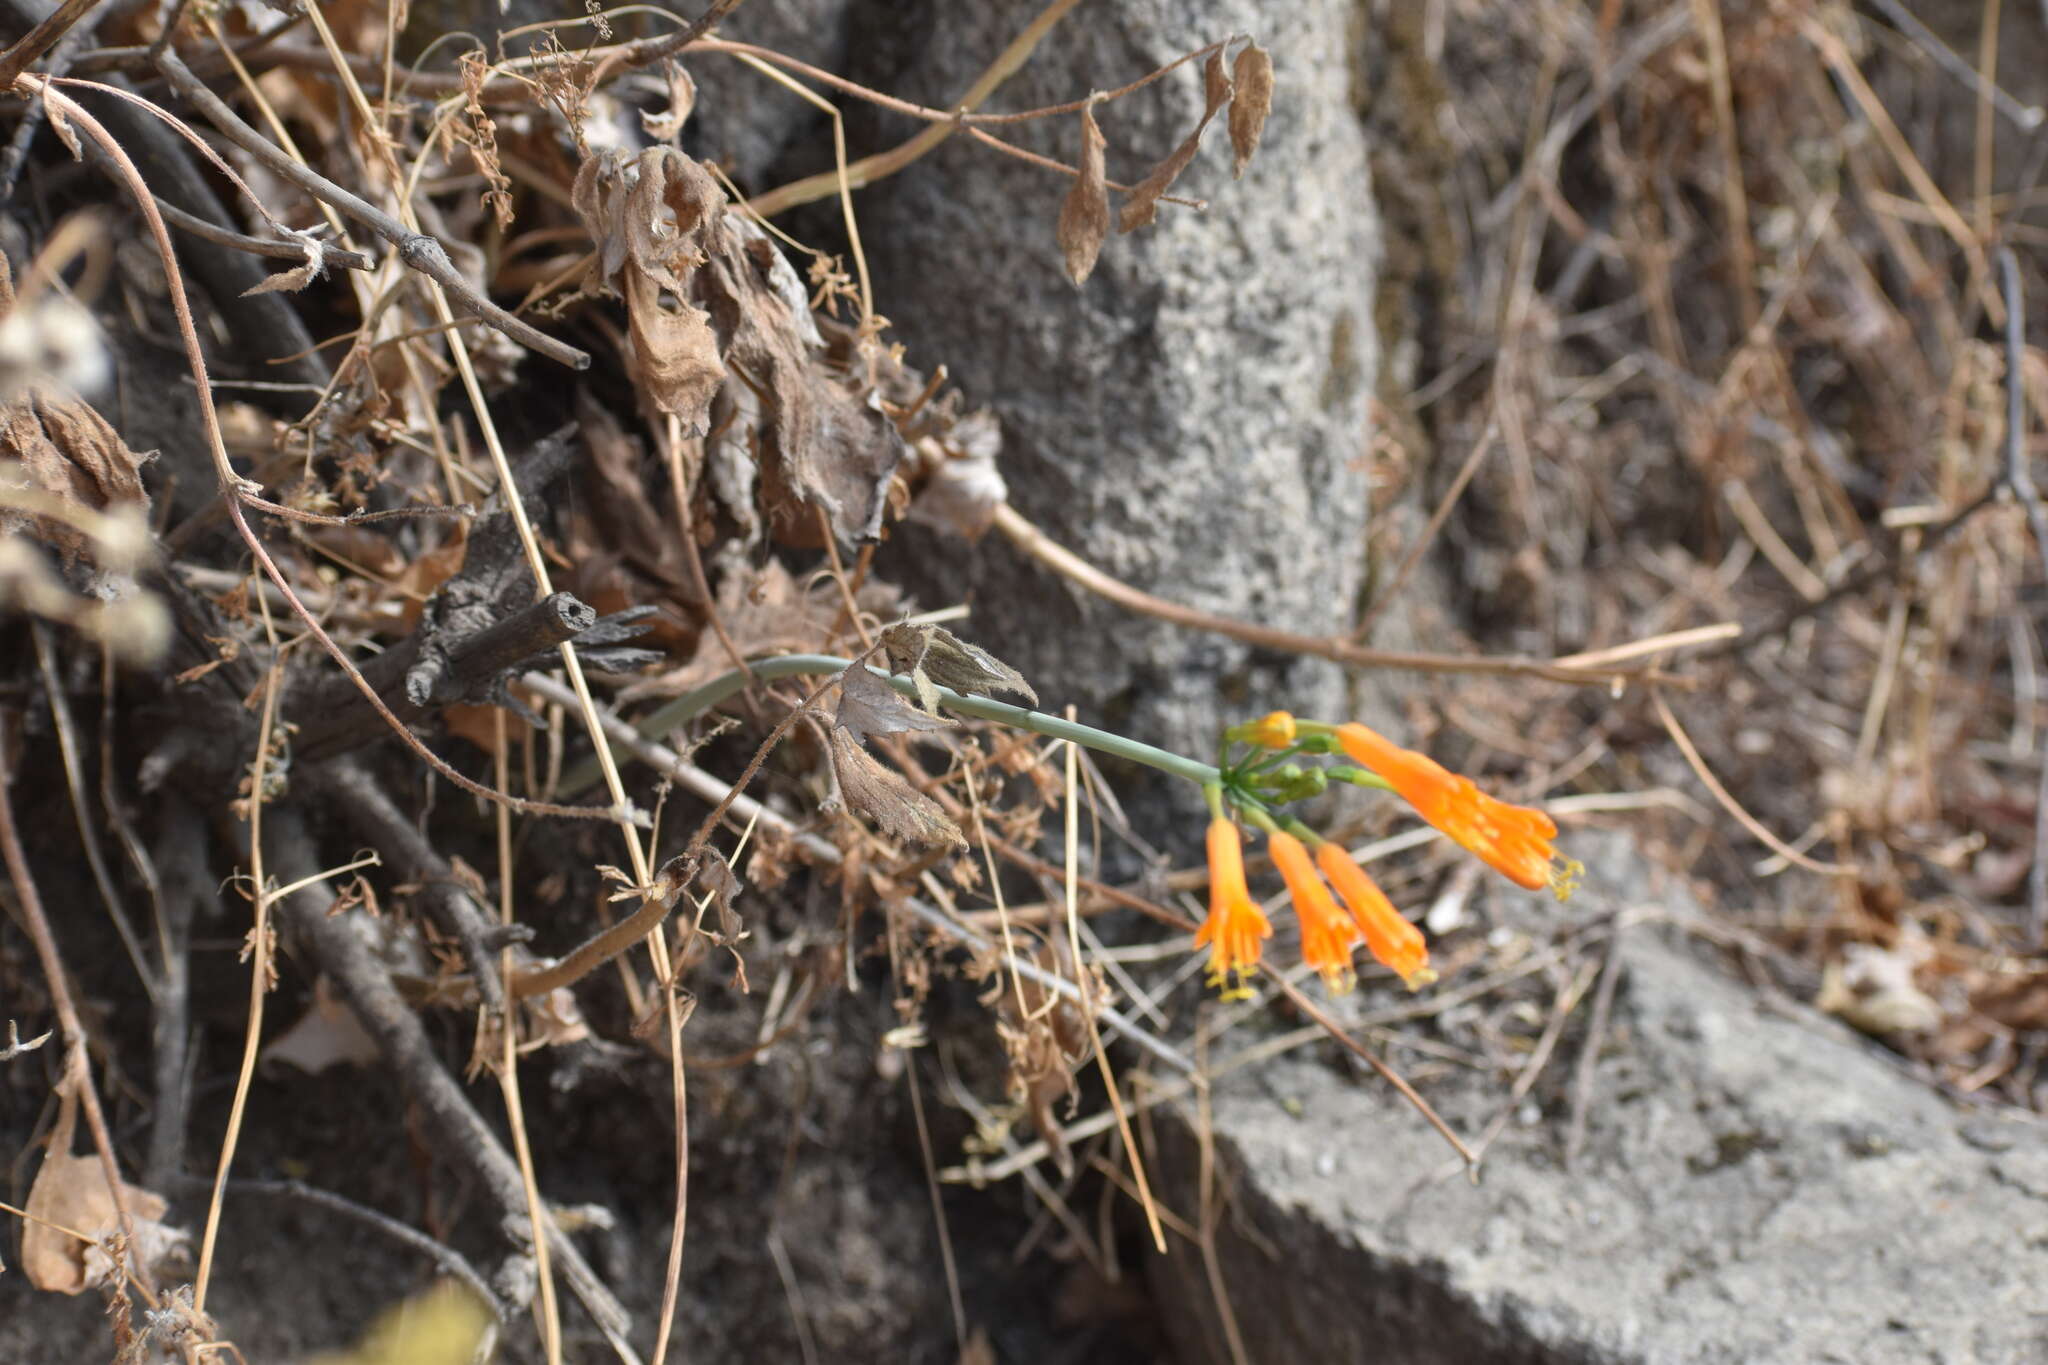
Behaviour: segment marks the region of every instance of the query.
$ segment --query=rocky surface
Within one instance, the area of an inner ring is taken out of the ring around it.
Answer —
[[[1561,1158],[1585,1005],[1522,1114],[1487,1152],[1482,1182],[1469,1184],[1441,1140],[1385,1086],[1299,1058],[1221,1086],[1213,1104],[1219,1162],[1237,1197],[1218,1234],[1224,1271],[1251,1361],[1370,1360],[1387,1365],[1451,1365],[1477,1361],[1681,1365],[1930,1362],[2000,1365],[2048,1360],[2040,1286],[2048,1281],[2048,1128],[1957,1108],[1872,1043],[1796,1006],[1774,1014],[1755,992],[1665,929],[1637,922],[1621,934],[1622,973],[1594,1079],[1585,1146],[1572,1170]],[[1185,1361],[1226,1360],[1199,1254],[1157,1261],[1153,1277]],[[1460,1132],[1477,1133],[1505,1100],[1507,1084],[1492,1080],[1426,1091]],[[1169,1141],[1169,1200],[1184,1211],[1196,1207],[1192,1135],[1183,1123]],[[1593,914],[1658,905],[1682,919],[1694,908],[1669,896],[1603,901],[1595,884],[1574,907]]]
[[[1378,358],[1371,317],[1378,228],[1362,130],[1349,112],[1348,4],[1330,0],[1247,10],[1215,0],[1130,0],[1076,11],[990,104],[1006,111],[1053,104],[1126,83],[1194,48],[1251,25],[1282,73],[1261,149],[1242,180],[1231,180],[1228,142],[1217,125],[1178,190],[1209,201],[1206,213],[1165,205],[1156,225],[1109,241],[1093,276],[1078,292],[1064,275],[1053,229],[1068,180],[961,138],[860,196],[857,205],[878,299],[920,366],[944,363],[972,401],[998,412],[1012,503],[1050,535],[1132,585],[1209,610],[1305,631],[1344,631],[1365,569],[1367,405]],[[974,551],[910,529],[890,570],[914,582],[927,602],[971,601],[971,635],[999,647],[1053,705],[1075,702],[1092,721],[1193,753],[1212,746],[1218,716],[1286,699],[1303,712],[1338,710],[1344,693],[1336,670],[1135,617],[1067,586],[992,536]],[[853,74],[904,97],[948,107],[1043,6],[1036,0],[960,5],[884,1],[857,10]],[[1201,76],[1192,66],[1102,110],[1111,178],[1134,183],[1194,127],[1201,110]],[[1080,141],[1076,119],[1003,128],[1023,146],[1072,162]],[[895,144],[919,125],[897,117],[860,123],[860,150]]]

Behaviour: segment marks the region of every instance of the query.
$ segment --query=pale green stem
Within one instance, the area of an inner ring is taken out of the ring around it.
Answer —
[[[949,710],[1053,738],[1071,741],[1094,750],[1149,766],[1197,784],[1217,783],[1221,776],[1217,768],[1126,737],[1011,704],[934,687],[939,702]],[[662,705],[635,724],[641,734],[657,739],[758,681],[842,672],[850,660],[828,655],[796,654],[753,661],[747,670],[733,670]],[[565,776],[561,790],[570,794],[589,784],[598,775],[595,763],[587,760]],[[905,698],[917,699],[917,688],[912,679],[876,670],[872,670]]]

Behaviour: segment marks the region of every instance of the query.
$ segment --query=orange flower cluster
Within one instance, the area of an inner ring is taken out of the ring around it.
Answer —
[[[1299,722],[1289,713],[1278,711],[1226,731],[1226,740],[1277,750],[1305,741],[1310,752],[1320,752],[1332,736],[1348,757],[1378,776],[1435,828],[1528,890],[1549,887],[1561,900],[1571,893],[1583,868],[1553,849],[1556,826],[1542,811],[1499,801],[1422,753],[1401,748],[1364,725]],[[1423,934],[1398,912],[1364,870],[1341,846],[1308,836],[1316,846],[1312,855],[1302,839],[1255,815],[1269,830],[1269,851],[1289,893],[1301,925],[1302,957],[1335,992],[1349,989],[1356,982],[1350,953],[1357,941],[1414,990],[1435,980]],[[1210,978],[1230,1000],[1248,997],[1247,977],[1256,969],[1272,927],[1247,890],[1239,828],[1222,812],[1220,787],[1211,788],[1212,808],[1218,811],[1207,832],[1212,901],[1209,916],[1196,936],[1196,947],[1210,947]]]
[[[1421,932],[1399,914],[1366,873],[1337,843],[1320,842],[1313,856],[1299,838],[1279,829],[1269,834],[1269,853],[1287,886],[1300,924],[1302,960],[1320,973],[1332,991],[1346,991],[1356,982],[1351,962],[1352,946],[1362,939],[1372,955],[1414,990],[1435,980]],[[1262,940],[1272,935],[1270,923],[1250,896],[1245,880],[1240,835],[1234,822],[1218,816],[1208,831],[1211,913],[1196,936],[1196,947],[1210,947],[1210,983],[1224,987],[1224,999],[1245,999],[1250,993],[1246,981],[1262,956]]]
[[[1422,818],[1492,867],[1527,889],[1551,888],[1561,900],[1574,890],[1582,865],[1557,856],[1550,842],[1558,833],[1554,822],[1540,810],[1502,802],[1480,791],[1470,779],[1449,771],[1424,754],[1401,748],[1362,724],[1348,723],[1335,727],[1336,738],[1349,757],[1385,780]]]

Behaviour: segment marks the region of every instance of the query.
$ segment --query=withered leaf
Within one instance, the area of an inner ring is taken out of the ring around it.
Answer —
[[[120,1214],[98,1157],[71,1153],[76,1121],[76,1097],[65,1088],[46,1155],[28,1195],[21,1244],[22,1270],[37,1289],[75,1295],[107,1281],[116,1269],[98,1240],[89,1244],[78,1241],[72,1231],[102,1240],[121,1232]],[[183,1234],[163,1223],[168,1203],[154,1192],[122,1182],[121,1192],[137,1236],[129,1254],[140,1264],[153,1265],[183,1240]]]
[[[1106,185],[1105,156],[1106,142],[1100,130],[1091,103],[1082,108],[1082,147],[1078,165],[1079,173],[1062,204],[1056,232],[1070,279],[1079,287],[1092,272],[1109,227],[1109,206]]]
[[[693,110],[696,97],[696,87],[687,70],[674,61],[665,62],[669,105],[665,112],[658,114],[647,111],[641,111],[642,125],[648,136],[659,142],[674,142],[679,136],[683,126]]]
[[[765,231],[741,215],[728,213],[725,194],[703,165],[672,147],[660,146],[629,160],[613,152],[592,156],[579,168],[571,199],[597,242],[599,277],[616,282],[627,303],[636,377],[662,411],[673,413],[692,437],[712,431],[715,401],[719,434],[709,453],[714,464],[758,463],[762,498],[778,531],[797,543],[814,543],[820,511],[838,538],[850,543],[878,535],[889,485],[906,447],[858,365],[833,360],[810,312],[804,284]]]
[[[1233,68],[1234,88],[1228,120],[1228,128],[1234,152],[1234,177],[1241,178],[1259,143],[1270,108],[1274,84],[1274,69],[1270,54],[1254,42],[1238,55]]]
[[[904,777],[877,761],[845,727],[830,730],[831,753],[841,792],[850,807],[871,818],[887,835],[933,847],[966,847],[966,841],[960,829],[932,799],[917,791]]]
[[[1193,132],[1134,189],[1122,209],[1119,220],[1119,232],[1127,234],[1155,220],[1159,199],[1193,160],[1205,130],[1215,116],[1231,100],[1232,82],[1224,67],[1223,53],[1220,49],[1205,62],[1205,112]]]
[[[742,921],[731,903],[743,890],[743,883],[721,852],[707,846],[697,873],[696,886],[711,899],[718,913],[719,928],[714,937],[725,946],[736,944],[743,935]]]
[[[648,495],[649,480],[644,449],[588,387],[578,387],[575,396],[576,416],[595,477],[591,482],[593,514],[610,547],[636,567],[674,589],[686,582],[683,553],[670,519],[660,515]]]
[[[274,292],[296,292],[305,288],[322,273],[324,261],[318,245],[309,240],[300,244],[305,254],[301,264],[290,269],[271,275],[243,292],[243,297]]]
[[[147,498],[139,472],[143,458],[128,448],[117,432],[97,411],[82,401],[34,394],[0,409],[0,459],[20,461],[19,470],[11,476],[63,503],[97,512],[147,506]],[[84,554],[93,542],[80,528],[55,518],[0,511],[0,532],[26,527],[34,537],[56,547],[69,562]]]
[[[860,741],[873,734],[943,730],[950,727],[950,722],[920,712],[910,706],[883,680],[861,663],[856,662],[840,676],[840,698],[835,715],[836,729],[845,731]]]
[[[1037,695],[1019,672],[937,625],[902,623],[885,629],[880,636],[883,649],[893,671],[910,675],[926,712],[936,715],[938,699],[935,684],[963,694],[988,696],[999,691],[1023,696],[1035,704]]]

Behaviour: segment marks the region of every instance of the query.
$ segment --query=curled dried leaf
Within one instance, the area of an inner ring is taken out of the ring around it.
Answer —
[[[59,1113],[46,1155],[28,1195],[21,1244],[21,1268],[34,1287],[73,1296],[108,1281],[117,1271],[102,1244],[122,1231],[118,1207],[98,1157],[71,1153],[76,1121],[76,1094],[67,1087],[62,1090]],[[134,1226],[135,1242],[127,1251],[141,1265],[154,1265],[185,1241],[183,1233],[162,1223],[168,1207],[162,1196],[123,1181],[120,1195]],[[73,1233],[81,1233],[96,1240],[82,1243]]]
[[[950,722],[920,712],[910,706],[884,681],[862,663],[856,662],[840,676],[840,698],[835,715],[835,733],[843,731],[851,736],[857,744],[873,734],[942,730],[950,727]]]
[[[1090,103],[1082,109],[1082,146],[1078,164],[1079,173],[1062,205],[1056,232],[1069,278],[1079,287],[1092,272],[1108,230],[1110,218],[1106,182],[1105,159],[1106,142],[1100,130]]]
[[[935,684],[963,694],[989,696],[998,691],[1021,695],[1035,704],[1037,695],[1020,673],[978,647],[963,641],[938,625],[902,623],[885,629],[880,636],[885,655],[893,671],[910,674],[926,712],[936,715],[938,699]]]
[[[296,292],[305,288],[321,274],[324,262],[319,246],[309,240],[300,243],[305,255],[301,264],[288,270],[271,275],[243,292],[243,297],[274,292]]]
[[[1234,177],[1241,178],[1259,143],[1270,108],[1274,84],[1274,69],[1270,54],[1254,42],[1238,55],[1233,70],[1234,88],[1228,120],[1228,128],[1234,152]]]
[[[1119,232],[1126,234],[1151,223],[1156,218],[1158,201],[1193,160],[1204,132],[1219,111],[1232,99],[1232,81],[1224,66],[1223,53],[1220,49],[1205,62],[1205,112],[1194,130],[1167,158],[1158,164],[1132,192],[1119,215]]]
[[[680,64],[670,61],[665,64],[668,87],[668,108],[664,113],[641,112],[642,125],[648,136],[659,142],[674,142],[680,135],[682,128],[693,110],[697,92],[693,79]]]
[[[57,504],[58,515],[43,515],[5,510],[6,499],[0,497],[0,533],[21,528],[58,550],[68,562],[75,562],[90,550],[105,567],[124,568],[139,560],[149,543],[146,525],[137,543],[124,549],[108,537],[114,525],[92,515],[148,506],[139,470],[143,461],[97,411],[82,401],[35,393],[23,400],[0,408],[0,489],[19,488]],[[32,506],[34,497],[17,500]]]
[[[598,275],[619,288],[628,307],[634,374],[659,409],[677,416],[689,437],[718,432],[706,448],[713,479],[725,496],[720,473],[758,466],[758,492],[728,477],[738,495],[764,502],[772,525],[798,545],[817,535],[820,511],[838,538],[851,544],[878,535],[889,487],[906,448],[861,367],[832,357],[812,315],[803,282],[763,229],[728,210],[725,194],[705,166],[672,147],[660,145],[629,160],[613,152],[591,157],[579,168],[571,199],[598,244]],[[752,522],[753,508],[733,509],[743,526]]]
[[[888,835],[932,847],[967,847],[963,833],[938,804],[912,787],[904,777],[877,761],[847,729],[835,727],[830,732],[831,754],[839,786],[848,806],[869,818]]]

